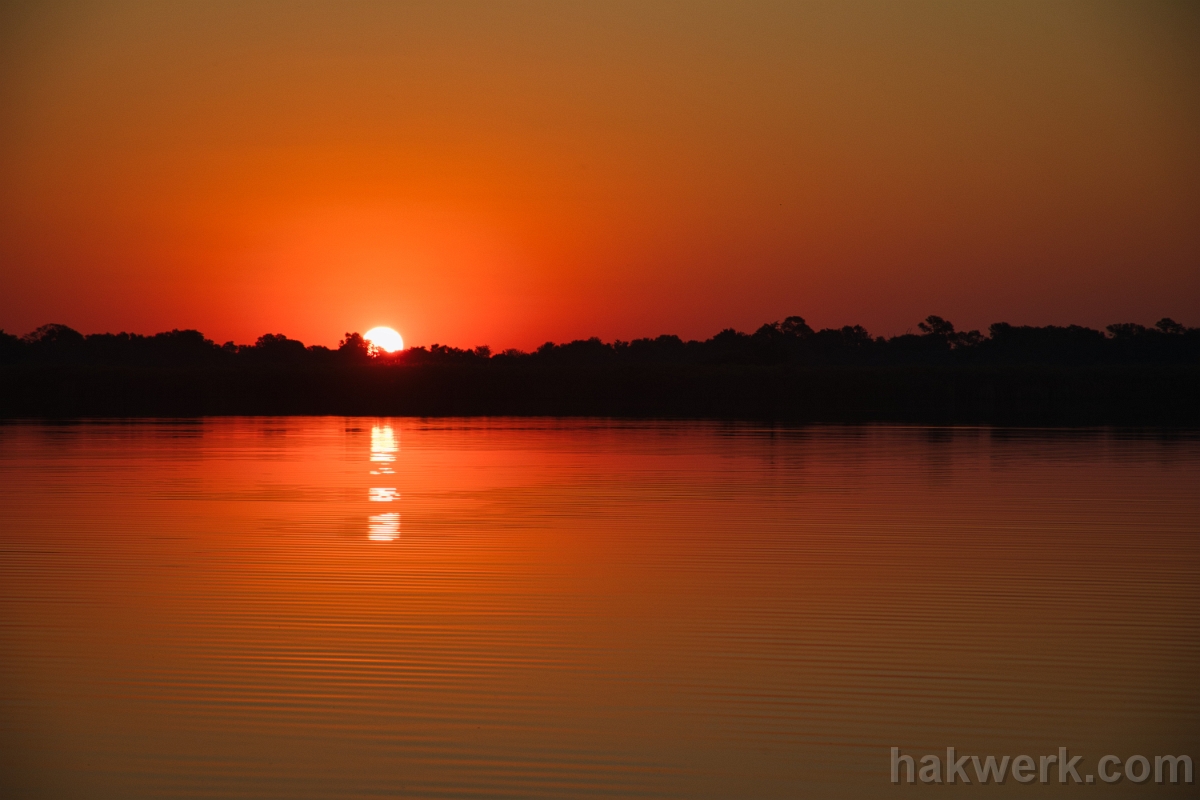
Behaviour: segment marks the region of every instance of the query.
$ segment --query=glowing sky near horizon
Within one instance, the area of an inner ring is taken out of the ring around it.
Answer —
[[[4,6],[0,13],[0,328],[20,334],[51,321],[89,332],[196,327],[219,341],[276,332],[333,346],[344,333],[386,323],[414,344],[508,347],[597,335],[607,339],[673,333],[699,338],[799,313],[816,326],[862,323],[876,333],[899,333],[933,312],[968,328],[1003,319],[1017,324],[1152,322],[1165,315],[1200,326],[1200,6],[1182,2],[638,2],[596,3],[62,2]]]

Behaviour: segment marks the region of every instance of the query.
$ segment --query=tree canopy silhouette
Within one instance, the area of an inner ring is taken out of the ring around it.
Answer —
[[[0,417],[27,416],[338,413],[423,414],[586,414],[628,416],[699,416],[810,420],[902,420],[1018,422],[1022,424],[1200,424],[1200,331],[1165,317],[1152,327],[1126,322],[1098,330],[1077,326],[1017,326],[1001,322],[981,331],[960,331],[948,320],[932,314],[917,324],[917,332],[876,338],[860,325],[815,330],[799,315],[768,323],[749,333],[727,328],[704,340],[685,340],[675,334],[607,342],[595,337],[542,345],[531,352],[435,344],[392,353],[376,351],[356,332],[346,332],[336,349],[306,345],[281,333],[265,333],[252,344],[216,343],[193,329],[150,334],[82,334],[62,324],[47,324],[21,337],[0,331]]]
[[[264,333],[252,345],[217,344],[196,330],[173,330],[147,336],[129,333],[84,335],[63,324],[46,324],[21,337],[0,331],[0,363],[55,363],[153,365],[299,365],[372,364],[377,366],[449,363],[472,364],[525,362],[544,365],[641,363],[851,365],[895,366],[917,364],[1032,364],[1071,366],[1105,364],[1200,364],[1200,331],[1164,317],[1153,328],[1133,323],[1110,324],[1104,331],[1078,326],[1016,326],[1002,322],[991,325],[986,336],[978,331],[958,331],[951,321],[932,314],[916,325],[920,333],[875,338],[861,325],[813,330],[800,315],[765,324],[750,334],[726,328],[705,341],[685,340],[673,335],[607,342],[595,337],[562,343],[547,342],[530,353],[511,349],[495,354],[486,345],[465,349],[439,344],[392,353],[374,352],[358,332],[346,332],[337,349],[306,345],[281,333]]]

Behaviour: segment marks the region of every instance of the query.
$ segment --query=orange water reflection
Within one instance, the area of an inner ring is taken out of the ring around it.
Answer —
[[[0,427],[0,797],[477,797],[876,797],[887,792],[887,747],[913,752],[1052,753],[1062,744],[1086,755],[1200,752],[1200,497],[1200,440],[1184,436],[879,428],[760,429],[747,426],[530,421],[319,419]],[[1110,798],[1149,790],[1126,783],[1086,791]],[[977,796],[980,787],[941,787],[937,795]]]

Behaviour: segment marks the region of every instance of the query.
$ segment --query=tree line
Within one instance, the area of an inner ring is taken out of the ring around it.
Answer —
[[[862,366],[951,365],[1049,365],[1053,366],[1144,365],[1200,365],[1200,328],[1189,328],[1166,317],[1152,327],[1131,323],[1108,325],[1103,331],[1081,326],[1017,326],[1002,322],[991,325],[986,334],[977,330],[961,331],[942,317],[930,316],[916,326],[919,332],[876,338],[860,325],[814,330],[801,316],[790,316],[747,333],[728,328],[703,341],[682,339],[674,335],[607,342],[595,337],[558,344],[549,341],[531,352],[510,349],[495,353],[487,345],[466,349],[435,344],[389,354],[374,350],[358,333],[347,333],[336,348],[305,344],[282,334],[264,334],[253,344],[217,343],[195,330],[175,330],[149,335],[126,333],[83,334],[61,323],[45,325],[21,337],[0,330],[0,364],[37,364],[176,367],[215,365],[252,367],[262,365],[306,367],[362,365],[521,365],[525,367],[621,364]]]

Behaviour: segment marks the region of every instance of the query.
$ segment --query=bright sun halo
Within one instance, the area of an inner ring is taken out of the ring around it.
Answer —
[[[396,352],[403,349],[404,346],[402,337],[398,332],[391,328],[382,326],[371,329],[364,335],[364,339],[376,347],[389,353]]]

